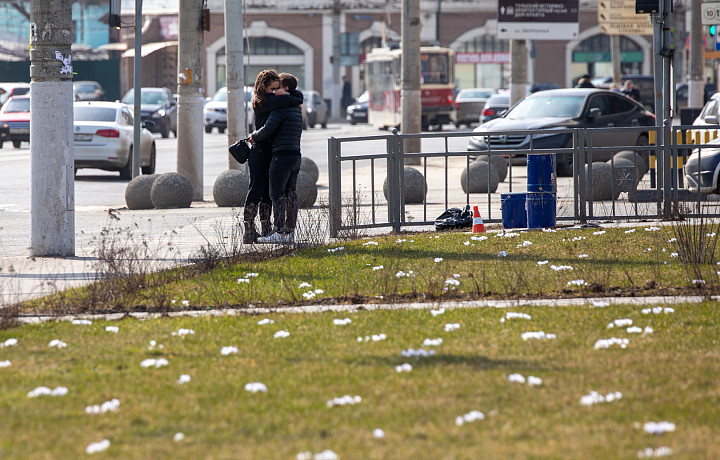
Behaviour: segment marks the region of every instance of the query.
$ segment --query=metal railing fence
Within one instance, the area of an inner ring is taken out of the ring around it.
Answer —
[[[484,221],[490,223],[502,222],[499,193],[491,188],[491,168],[486,168],[487,191],[480,193],[471,192],[470,164],[478,158],[487,156],[488,164],[501,158],[508,168],[507,182],[501,185],[506,192],[524,191],[514,176],[523,176],[515,160],[529,154],[556,154],[557,158],[571,159],[573,164],[571,182],[558,191],[558,221],[581,223],[596,220],[633,220],[669,218],[681,214],[687,217],[720,217],[717,207],[712,207],[698,188],[694,191],[686,188],[682,167],[693,150],[720,149],[720,144],[712,144],[710,139],[717,137],[719,126],[705,127],[694,126],[605,128],[573,128],[552,130],[552,135],[565,136],[568,140],[563,148],[538,148],[548,136],[549,129],[505,132],[494,132],[493,136],[526,136],[530,149],[494,148],[490,143],[488,151],[469,151],[461,145],[477,134],[470,132],[446,132],[399,135],[395,129],[391,134],[328,139],[330,232],[332,238],[344,231],[386,227],[397,233],[405,227],[433,225],[436,216],[449,207],[461,207],[480,201]],[[650,171],[629,188],[627,184],[633,174],[628,168],[617,165],[614,153],[623,150],[635,151],[648,159]],[[410,165],[422,174],[425,181],[422,200],[411,203],[406,199],[410,194],[406,182],[405,165]],[[611,172],[610,199],[593,199],[595,189],[609,185],[593,183],[593,164],[599,171],[601,162],[609,163]],[[635,145],[602,145],[609,132],[618,138],[637,134]],[[405,152],[404,145],[406,139],[419,139],[424,145],[420,152]],[[465,169],[465,183],[452,182],[451,177],[463,165]],[[384,172],[383,197],[380,197],[378,176]]]

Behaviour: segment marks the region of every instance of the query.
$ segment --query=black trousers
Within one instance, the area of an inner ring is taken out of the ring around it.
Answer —
[[[280,232],[291,232],[295,230],[298,212],[296,188],[298,175],[300,171],[301,159],[299,152],[296,154],[287,154],[273,155],[269,171],[269,194],[272,201],[274,225]]]
[[[254,204],[265,203],[270,204],[271,200],[269,193],[269,171],[272,158],[271,153],[271,147],[267,142],[263,142],[253,145],[248,161],[250,177],[249,188],[245,203],[246,208],[250,204]]]

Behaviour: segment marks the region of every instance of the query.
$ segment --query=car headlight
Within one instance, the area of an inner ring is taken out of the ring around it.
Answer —
[[[6,123],[3,123],[2,126],[2,128],[7,128],[10,126]]]
[[[165,116],[166,115],[166,111],[163,109],[161,109],[152,114],[152,118],[160,118]]]
[[[312,113],[313,111],[313,109],[312,108],[308,108],[307,111],[308,113]]]

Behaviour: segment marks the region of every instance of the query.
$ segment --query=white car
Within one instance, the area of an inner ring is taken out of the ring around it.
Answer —
[[[132,110],[127,105],[117,102],[84,101],[74,103],[74,137],[75,171],[82,168],[94,168],[112,171],[119,171],[121,179],[128,180],[132,179],[132,159],[134,135],[134,126]],[[141,132],[141,150],[140,165],[143,174],[153,174],[156,166],[156,148],[152,133],[143,126]]]
[[[223,87],[217,91],[213,97],[209,98],[203,109],[204,123],[206,133],[211,133],[213,128],[217,128],[219,133],[224,133],[227,128],[227,88]],[[251,105],[253,96],[254,88],[250,87],[245,87],[245,102],[247,106],[246,119],[248,126],[248,133],[253,131],[254,123],[254,112]]]

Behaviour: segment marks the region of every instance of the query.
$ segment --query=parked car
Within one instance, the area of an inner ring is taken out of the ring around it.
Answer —
[[[490,96],[493,94],[494,90],[490,88],[474,88],[470,89],[464,89],[459,92],[455,98],[454,105],[454,110],[450,116],[452,122],[458,127],[464,124],[470,127],[471,124],[479,123],[485,104]]]
[[[171,131],[177,137],[177,105],[170,90],[166,88],[154,87],[141,89],[141,121],[152,121],[152,127],[148,124],[151,132],[156,133],[160,133],[163,138],[168,138]],[[125,94],[121,102],[131,106],[134,104],[134,87]]]
[[[675,93],[676,97],[676,110],[681,108],[688,107],[688,102],[689,88],[688,83],[676,83],[676,89]],[[716,87],[714,84],[706,83],[704,86],[703,104],[707,103],[716,91]]]
[[[527,85],[526,92],[528,94],[532,94],[536,92],[552,89],[559,89],[558,85],[550,82],[535,82],[535,83]]]
[[[709,141],[709,144],[718,145],[718,148],[712,148],[694,149],[685,163],[684,172],[689,189],[695,191],[699,189],[702,194],[716,193],[719,189],[719,185],[718,181],[720,173],[720,138]],[[706,103],[697,118],[693,121],[693,126],[717,126],[720,121],[720,93],[714,93]],[[706,129],[696,131],[704,133]]]
[[[121,179],[128,180],[132,178],[134,130],[133,110],[125,104],[116,102],[85,101],[74,103],[74,163],[76,172],[82,168],[94,168],[112,171],[119,171]],[[140,168],[143,174],[154,174],[156,166],[156,150],[155,141],[152,134],[145,126],[152,127],[153,121],[146,121],[143,125],[141,132]]]
[[[513,135],[511,131],[526,130],[548,130],[547,134],[532,135],[532,144],[534,148],[548,149],[573,147],[571,133],[556,134],[552,130],[566,128],[588,128],[650,126],[655,126],[655,116],[637,102],[621,94],[609,91],[592,88],[574,88],[541,91],[525,97],[501,117],[482,124],[473,130],[477,135],[472,137],[468,145],[467,150],[487,151],[490,146],[494,150],[507,149],[530,150],[531,136],[523,134]],[[593,146],[599,147],[616,146],[648,145],[648,133],[634,130],[615,130],[617,131],[596,133],[592,138]],[[572,176],[572,155],[558,154],[556,161],[558,175],[565,176]],[[607,161],[614,152],[608,150],[594,155],[593,161]]]
[[[30,83],[14,82],[4,83],[4,82],[0,84],[0,88],[4,91],[0,96],[0,106],[6,102],[10,97],[17,96],[25,95],[29,93],[30,89]]]
[[[490,96],[484,106],[480,118],[480,124],[485,123],[502,115],[509,107],[509,101],[510,97],[509,93],[498,93]]]
[[[16,96],[10,97],[0,109],[0,148],[2,148],[3,143],[7,141],[11,141],[15,148],[20,148],[22,142],[29,142],[30,138],[30,96],[26,95],[24,96]]]
[[[75,101],[94,101],[99,100],[105,93],[101,85],[96,81],[79,81],[73,82],[73,86]]]
[[[313,90],[304,90],[303,93],[304,98],[303,109],[303,128],[312,127],[319,123],[323,128],[327,128],[327,125],[329,117],[329,110],[327,104],[319,93]]]
[[[210,134],[215,127],[221,135],[227,128],[227,110],[228,106],[227,99],[227,88],[223,87],[216,92],[214,96],[207,101],[203,110],[205,132]],[[252,132],[254,128],[254,112],[251,105],[254,89],[251,87],[245,87],[245,102],[247,107],[246,116],[246,120],[248,124],[248,132]]]
[[[655,112],[655,102],[654,79],[654,75],[623,75],[620,82],[616,82],[621,88],[627,80],[631,80],[635,88],[639,89],[642,104],[651,112]],[[613,82],[612,77],[598,77],[591,80],[592,84],[601,89],[609,89]]]
[[[348,106],[346,110],[346,119],[353,125],[360,123],[368,123],[368,117],[369,91],[365,91]]]

